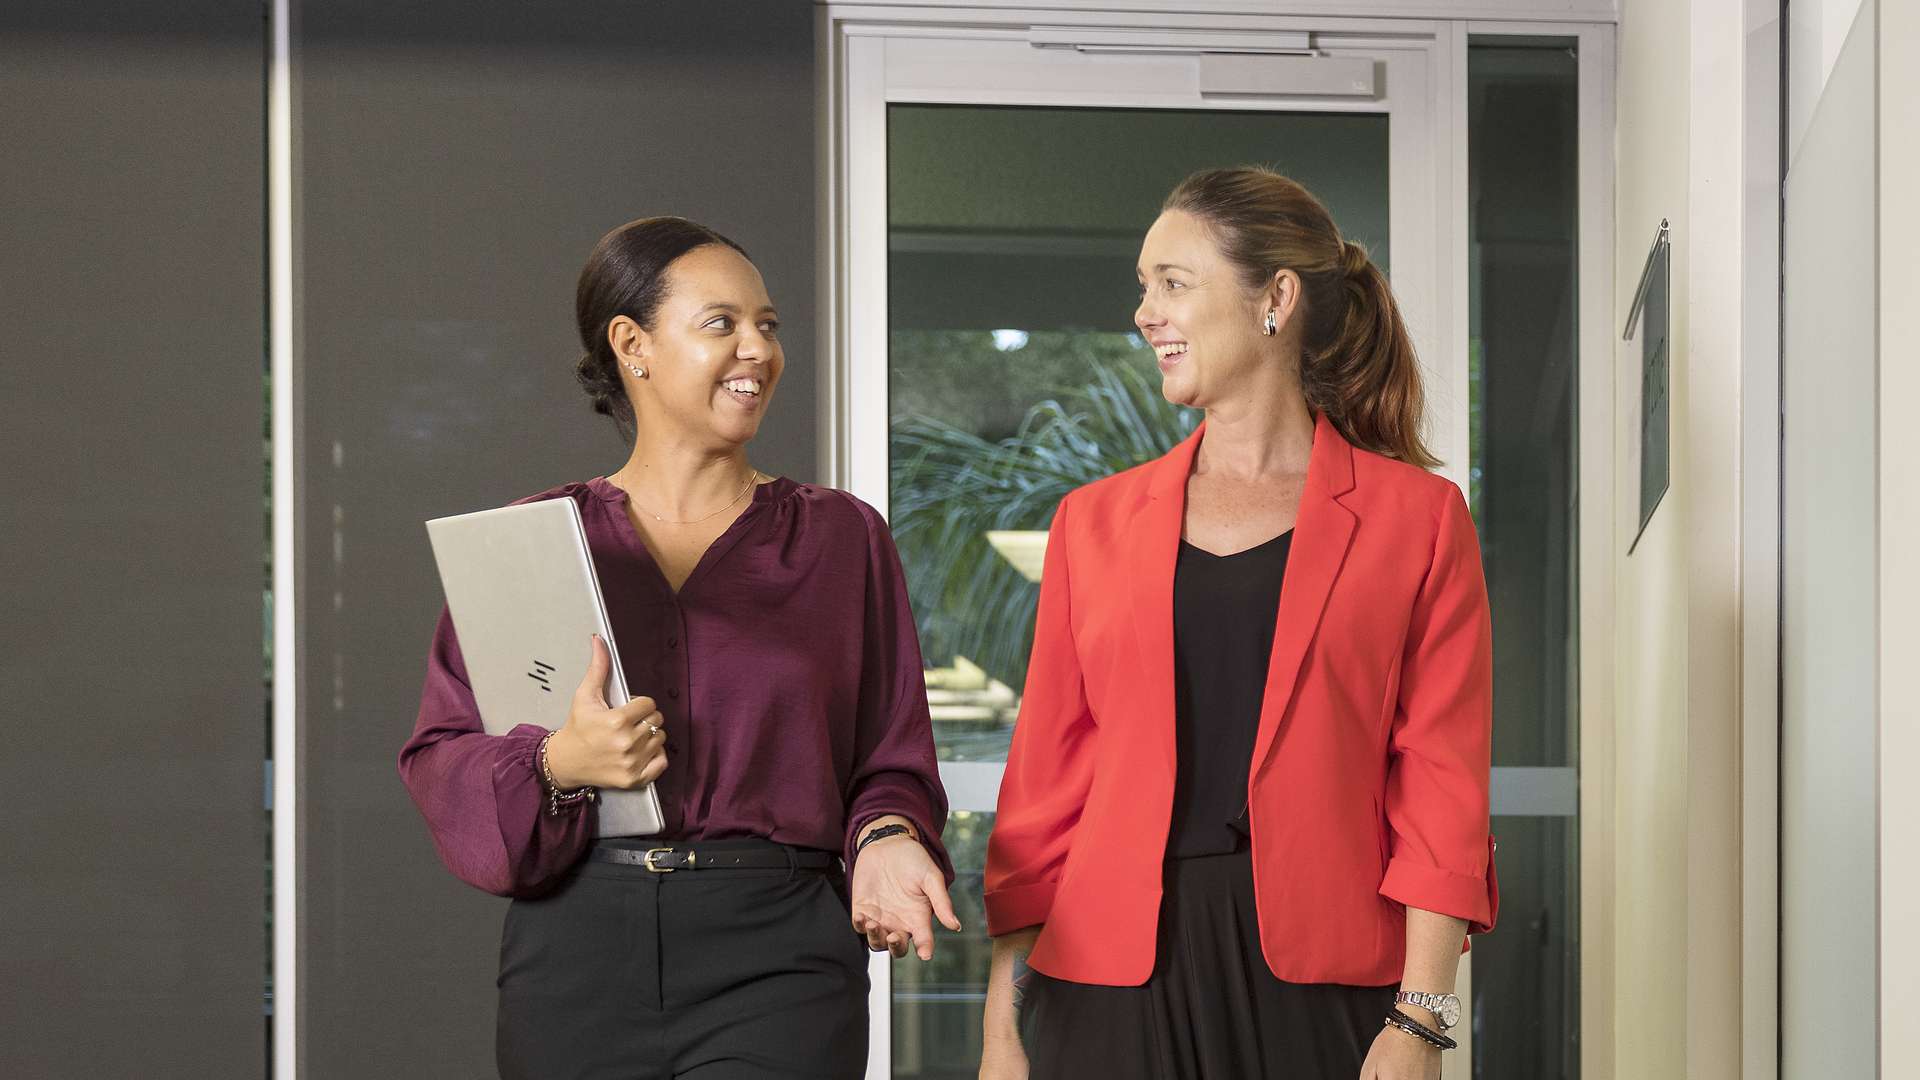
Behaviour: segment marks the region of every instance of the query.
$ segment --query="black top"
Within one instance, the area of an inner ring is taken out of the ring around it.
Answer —
[[[1181,541],[1174,580],[1176,783],[1166,857],[1185,857],[1236,852],[1250,834],[1247,819],[1248,779],[1275,630],[1279,598],[1292,538],[1292,529],[1262,544],[1228,556],[1217,556]]]

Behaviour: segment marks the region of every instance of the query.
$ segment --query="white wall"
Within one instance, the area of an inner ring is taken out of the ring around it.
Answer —
[[[1784,226],[1783,469],[1781,740],[1781,1076],[1787,1080],[1872,1076],[1875,1067],[1877,923],[1876,849],[1877,543],[1876,305],[1875,78],[1874,0],[1853,9],[1852,27],[1843,35],[1831,19],[1799,13],[1789,21],[1789,71],[1825,74],[1824,84],[1811,88],[1797,75],[1789,99],[1789,149]]]
[[[1637,517],[1639,480],[1630,446],[1638,439],[1639,340],[1619,343],[1615,373],[1619,405],[1614,503],[1621,528],[1616,559],[1615,896],[1612,1056],[1608,1077],[1740,1078],[1743,1037],[1756,1018],[1771,1024],[1771,995],[1760,996],[1765,1009],[1743,1014],[1742,711],[1743,448],[1751,430],[1742,409],[1748,352],[1771,340],[1770,301],[1776,286],[1772,248],[1756,241],[1755,213],[1772,216],[1776,202],[1769,158],[1772,100],[1751,95],[1756,49],[1777,29],[1777,11],[1749,0],[1626,0],[1621,11],[1615,280],[1621,326],[1659,219],[1672,222],[1672,487],[1631,556],[1624,553]]]
[[[1688,38],[1688,334],[1686,340],[1687,420],[1684,431],[1688,480],[1686,710],[1686,919],[1687,1075],[1694,1080],[1741,1076],[1741,864],[1740,831],[1742,495],[1742,385],[1747,305],[1778,287],[1770,248],[1762,260],[1748,246],[1745,172],[1752,160],[1746,141],[1758,134],[1747,123],[1748,0],[1692,0]]]
[[[1920,294],[1920,273],[1912,256],[1920,247],[1920,210],[1911,198],[1886,196],[1920,190],[1920,78],[1913,51],[1920,48],[1920,4],[1884,3],[1879,10],[1879,224],[1880,588],[1883,599],[1880,615],[1880,963],[1881,1077],[1920,1077],[1920,1045],[1908,1034],[1920,1009],[1920,898],[1920,848],[1910,828],[1920,817],[1920,698],[1905,681],[1920,650],[1920,562],[1908,554],[1911,538],[1920,534],[1920,486],[1913,464],[1920,459],[1920,425],[1913,421],[1920,404],[1920,366],[1915,363],[1920,324],[1912,301]]]
[[[1920,565],[1904,552],[1919,525],[1920,381],[1914,354],[1920,212],[1883,194],[1920,189],[1920,64],[1920,5],[1905,3],[1876,37],[1884,0],[1807,0],[1793,4],[1791,81],[1780,88],[1778,0],[1623,0],[1619,42],[1615,295],[1623,318],[1657,220],[1670,218],[1673,232],[1673,487],[1635,551],[1626,553],[1636,515],[1637,343],[1621,343],[1617,366],[1615,713],[1611,915],[1614,967],[1602,985],[1612,1012],[1610,1031],[1590,1030],[1592,1074],[1620,1077],[1805,1077],[1920,1076],[1920,1050],[1900,1036],[1920,1013],[1920,849],[1907,830],[1920,815],[1920,710],[1899,678],[1920,654]],[[1790,142],[1787,300],[1774,308],[1778,137]],[[1783,382],[1787,450],[1779,462],[1775,387]],[[1783,865],[1774,879],[1776,766]],[[1779,89],[1792,107],[1782,129],[1774,101]],[[1784,357],[1775,358],[1776,314],[1785,326]]]
[[[1611,1041],[1611,1067],[1604,1076],[1654,1079],[1686,1076],[1686,1026],[1687,736],[1686,687],[1687,536],[1691,346],[1688,282],[1696,252],[1689,213],[1689,5],[1668,0],[1627,0],[1622,5],[1619,45],[1616,248],[1614,336],[1616,340],[1615,623],[1614,1002],[1613,1032],[1588,1034]],[[1637,458],[1639,341],[1618,342],[1649,244],[1662,217],[1670,219],[1674,234],[1671,349],[1673,445],[1671,487],[1631,556],[1626,555],[1639,515]]]

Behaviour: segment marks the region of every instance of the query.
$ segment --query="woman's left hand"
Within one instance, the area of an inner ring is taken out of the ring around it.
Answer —
[[[1361,1069],[1359,1080],[1440,1080],[1442,1050],[1394,1027],[1383,1026],[1373,1042]]]
[[[851,911],[853,929],[866,937],[870,950],[888,950],[896,957],[904,956],[912,946],[923,961],[931,959],[934,953],[932,918],[936,915],[944,926],[956,932],[961,929],[952,907],[943,874],[918,840],[906,834],[874,840],[858,853],[851,878]]]

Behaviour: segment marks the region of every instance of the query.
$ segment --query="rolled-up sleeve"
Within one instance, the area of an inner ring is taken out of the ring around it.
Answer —
[[[1055,510],[1045,554],[1033,643],[1025,688],[999,795],[995,824],[989,842],[983,886],[989,934],[996,936],[1045,922],[1092,783],[1097,729],[1086,698],[1082,671],[1071,630],[1069,550],[1066,537],[1067,499]]]
[[[1458,488],[1449,483],[1439,516],[1431,563],[1412,610],[1390,736],[1385,808],[1391,835],[1389,861],[1379,893],[1400,904],[1464,919],[1470,934],[1490,932],[1497,917],[1498,890],[1489,825],[1489,781],[1492,705],[1491,620],[1478,542],[1471,516]]]
[[[947,799],[939,775],[926,691],[926,676],[903,571],[890,531],[876,510],[859,502],[866,524],[868,548],[862,654],[854,746],[854,768],[848,788],[844,857],[849,868],[853,867],[858,833],[876,818],[897,814],[910,821],[949,884],[955,875],[942,839],[947,813]]]
[[[591,802],[562,805],[560,814],[547,813],[546,794],[535,759],[546,728],[524,723],[500,735],[485,733],[448,610],[443,607],[429,656],[416,727],[399,754],[399,773],[424,818],[441,861],[461,880],[498,896],[535,896],[578,859],[593,839],[597,814]]]

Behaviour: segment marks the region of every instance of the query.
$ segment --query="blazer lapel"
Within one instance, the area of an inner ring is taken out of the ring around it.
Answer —
[[[1173,586],[1183,522],[1186,481],[1205,428],[1204,420],[1189,437],[1150,466],[1146,496],[1130,523],[1125,561],[1132,575],[1133,621],[1143,665],[1140,685],[1154,697],[1144,715],[1162,718],[1153,737],[1160,741],[1162,752],[1154,756],[1164,763],[1168,778],[1175,776],[1175,690],[1173,618]]]
[[[1309,465],[1279,599],[1276,629],[1249,776],[1249,787],[1267,757],[1295,691],[1304,655],[1315,633],[1331,589],[1344,560],[1357,520],[1354,513],[1336,499],[1354,487],[1351,447],[1322,413],[1317,418]]]

